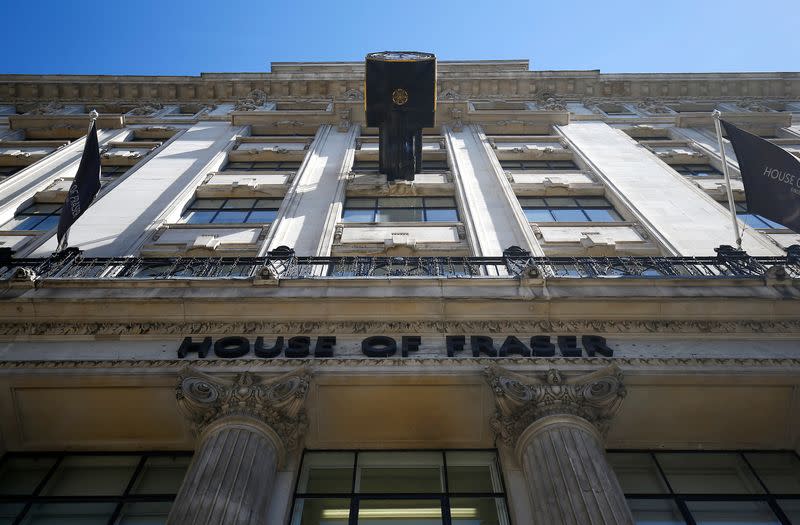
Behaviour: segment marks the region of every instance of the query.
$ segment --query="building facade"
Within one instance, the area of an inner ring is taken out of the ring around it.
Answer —
[[[800,524],[800,235],[747,210],[735,155],[725,142],[743,249],[733,249],[734,235],[711,112],[800,156],[800,73],[640,74],[531,70],[527,61],[439,62],[436,126],[423,132],[423,168],[412,181],[389,181],[379,172],[377,131],[364,126],[363,63],[275,63],[269,73],[213,73],[196,77],[0,76],[0,445],[0,523],[143,523],[390,524]],[[103,185],[95,201],[70,230],[69,249],[55,254],[57,218],[81,157],[91,110],[97,110]]]

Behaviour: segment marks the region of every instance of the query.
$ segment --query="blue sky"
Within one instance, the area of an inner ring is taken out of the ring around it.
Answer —
[[[0,0],[0,14],[6,51],[0,61],[0,73],[61,74],[149,74],[196,75],[202,72],[267,71],[272,61],[361,60],[367,52],[389,49],[431,51],[443,60],[529,58],[532,69],[597,69],[607,72],[800,71],[800,0],[676,0],[516,1],[494,2],[487,0],[435,1],[401,0],[335,1],[198,0],[183,2],[171,0],[40,0]]]

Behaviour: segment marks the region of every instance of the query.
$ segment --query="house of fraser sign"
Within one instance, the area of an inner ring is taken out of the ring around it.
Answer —
[[[457,358],[461,356],[482,357],[505,357],[510,356],[533,357],[553,357],[557,355],[567,357],[596,356],[613,357],[614,351],[603,337],[596,335],[548,335],[492,337],[484,335],[449,335],[445,337],[439,357]],[[260,358],[328,358],[337,357],[337,337],[324,335],[314,337],[298,335],[290,337],[276,336],[268,340],[259,336],[252,341],[246,336],[227,336],[215,339],[208,337],[199,338],[185,337],[177,350],[178,358],[185,358],[193,354],[200,358],[205,358],[212,354],[219,358],[240,358],[250,355]],[[384,358],[397,356],[401,358],[409,357],[418,352],[423,344],[423,336],[401,336],[371,335],[360,341],[360,353],[368,357]]]

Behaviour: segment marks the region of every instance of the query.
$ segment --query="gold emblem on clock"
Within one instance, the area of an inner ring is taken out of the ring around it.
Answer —
[[[396,88],[392,93],[392,99],[393,103],[399,106],[404,105],[408,100],[408,95],[407,91],[401,88]]]

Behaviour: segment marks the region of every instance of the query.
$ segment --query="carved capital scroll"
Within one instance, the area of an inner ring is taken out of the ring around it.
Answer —
[[[194,431],[199,433],[214,422],[226,417],[251,419],[267,425],[282,441],[285,448],[291,450],[297,447],[308,425],[305,409],[305,402],[311,379],[311,372],[306,366],[274,378],[264,379],[247,371],[237,375],[231,381],[208,375],[191,368],[186,368],[180,373],[176,393],[178,404],[181,410],[191,423]]]
[[[613,365],[585,375],[574,377],[566,377],[557,369],[550,369],[542,376],[530,377],[512,372],[497,366],[485,368],[485,376],[495,396],[496,411],[491,423],[496,438],[513,447],[520,436],[532,424],[543,417],[555,415],[572,415],[584,419],[594,426],[602,436],[606,433],[611,421],[618,411],[626,394],[622,373],[617,366]]]

